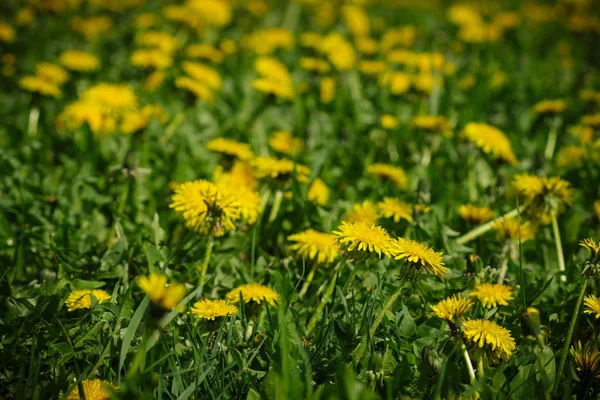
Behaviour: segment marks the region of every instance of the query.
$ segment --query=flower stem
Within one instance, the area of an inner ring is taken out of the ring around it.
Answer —
[[[317,268],[317,264],[315,262],[311,270],[308,275],[304,284],[299,293],[299,298],[303,298],[303,297],[306,293],[314,277]]]
[[[581,305],[587,287],[588,281],[587,278],[582,285],[574,308],[572,318],[568,329],[566,338],[563,347],[560,359],[559,365],[555,379],[554,391],[557,391],[560,383],[565,364],[573,334],[576,323]]]
[[[503,284],[507,272],[508,266],[508,262],[511,244],[508,241],[507,243],[504,247],[502,253],[502,257],[503,257],[499,275],[497,284]]]
[[[552,159],[555,149],[557,141],[558,128],[558,124],[552,124],[549,132],[546,146],[544,156],[545,154],[545,159],[549,161]]]
[[[566,281],[566,277],[564,273],[566,269],[565,264],[561,239],[560,233],[558,225],[556,212],[552,210],[551,215],[551,220],[553,232],[553,236],[554,236],[557,254],[557,259],[559,267],[560,277],[560,281]]]
[[[337,275],[341,262],[334,268],[334,275],[329,284],[324,295],[315,312],[309,322],[307,329],[307,335],[309,335],[315,327],[320,318],[323,311],[325,307],[329,301],[334,290],[337,279]]]
[[[376,332],[378,327],[381,323],[385,315],[393,305],[397,298],[399,297],[404,286],[404,282],[402,282],[398,288],[387,301],[380,313],[377,316],[369,332],[370,337],[373,337]]]
[[[205,281],[206,273],[209,263],[212,252],[212,250],[214,243],[214,237],[212,234],[208,236],[208,242],[205,254],[201,272],[199,284],[200,287],[203,287]]]
[[[484,365],[483,360],[483,355],[481,352],[478,357],[477,362],[478,367],[477,368],[477,372],[478,376],[480,379],[485,377]]]
[[[480,226],[468,232],[462,236],[457,239],[457,243],[461,244],[461,245],[475,239],[484,234],[493,228],[496,223],[504,218],[511,218],[517,216],[518,212],[519,212],[519,208],[515,208],[517,209],[512,210],[504,215],[486,223],[486,224]]]
[[[29,115],[28,126],[28,135],[31,136],[35,136],[37,133],[38,129],[38,125],[40,113],[40,109],[36,106],[34,106],[31,110]]]
[[[276,219],[279,210],[281,205],[281,203],[283,196],[283,191],[277,189],[269,217],[268,222],[271,223]]]
[[[473,384],[474,383],[476,379],[474,369],[466,347],[464,343],[461,346],[462,353],[466,363],[471,383]]]

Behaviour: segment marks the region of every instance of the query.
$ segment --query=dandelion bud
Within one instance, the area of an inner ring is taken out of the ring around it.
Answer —
[[[521,321],[522,328],[524,335],[529,336],[538,336],[541,332],[541,320],[539,310],[530,306],[520,317]]]
[[[469,274],[473,274],[477,273],[477,271],[481,270],[483,266],[483,263],[481,257],[476,254],[471,254],[467,256],[467,271]]]
[[[441,369],[442,365],[442,361],[434,347],[430,346],[425,346],[422,351],[421,356],[421,361],[423,362],[423,366],[426,371],[430,371],[433,374],[437,374]]]

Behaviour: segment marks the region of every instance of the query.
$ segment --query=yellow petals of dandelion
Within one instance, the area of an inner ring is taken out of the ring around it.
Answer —
[[[590,238],[585,238],[587,239],[583,239],[580,243],[580,246],[583,247],[591,253],[592,257],[597,257],[600,252],[600,242],[596,242],[596,241]]]
[[[92,305],[92,296],[96,299],[97,303],[99,304],[111,298],[110,294],[103,290],[97,290],[99,289],[91,290],[86,289],[84,290],[76,290],[70,293],[65,302],[65,306],[66,305],[69,312],[79,309],[90,309]]]
[[[65,399],[66,400],[79,400],[84,398],[87,400],[108,400],[112,398],[111,391],[117,391],[117,387],[106,381],[97,379],[91,380],[81,380],[81,385],[83,389],[84,396],[80,396],[79,392],[79,388],[77,385]]]
[[[464,330],[463,334],[466,340],[476,346],[485,350],[492,363],[496,363],[501,360],[508,361],[516,347],[515,341],[508,330],[494,322],[482,319],[475,320],[467,320],[463,322],[463,326]]]
[[[93,54],[88,52],[75,50],[67,50],[60,54],[59,62],[68,69],[73,71],[86,72],[97,70],[100,66],[100,62],[98,58]]]
[[[256,174],[257,178],[261,179],[266,178],[276,179],[286,181],[291,179],[295,172],[298,182],[308,182],[308,177],[310,173],[309,168],[305,166],[288,159],[279,159],[274,157],[263,156],[254,158],[251,162]]]
[[[217,318],[237,314],[238,310],[236,306],[229,303],[229,301],[223,300],[214,300],[202,299],[194,304],[191,308],[191,313],[197,317],[201,319],[208,320],[214,320]]]
[[[257,283],[253,283],[249,284],[244,284],[237,287],[230,291],[226,296],[226,300],[227,300],[235,304],[239,301],[240,294],[245,304],[252,302],[260,304],[264,301],[273,306],[280,301],[279,295],[274,291],[268,287]]]
[[[171,284],[167,287],[167,275],[153,273],[148,276],[142,276],[138,277],[138,286],[143,290],[153,303],[162,308],[168,310],[173,310],[184,297],[187,291],[183,285],[179,284]]]
[[[319,178],[315,178],[315,179],[309,189],[307,194],[308,200],[317,204],[321,206],[325,206],[329,199],[329,189],[323,180]]]
[[[468,123],[463,130],[462,135],[468,140],[472,142],[483,151],[516,166],[517,160],[513,152],[510,142],[503,132],[492,126],[484,123]]]
[[[408,186],[408,180],[406,172],[402,168],[387,164],[378,163],[367,166],[367,172],[375,176],[382,178],[388,179],[394,183],[398,188],[402,190],[406,190]]]
[[[241,160],[248,160],[254,157],[254,154],[248,144],[239,142],[234,140],[219,137],[209,141],[206,147],[207,150],[219,153],[226,155],[235,157]]]
[[[467,312],[473,307],[474,303],[470,299],[462,297],[461,295],[454,295],[439,302],[435,305],[431,306],[432,314],[436,316],[441,319],[444,319],[448,321],[453,321]]]
[[[425,244],[412,240],[401,238],[399,238],[392,242],[391,251],[395,260],[405,260],[415,266],[423,269],[430,275],[435,275],[443,279],[448,271],[444,264],[441,252],[436,252],[430,247]]]
[[[470,222],[479,223],[483,223],[489,220],[494,214],[492,210],[487,207],[479,207],[475,205],[471,204],[468,204],[459,206],[458,212],[461,217],[465,220]]]
[[[575,367],[578,373],[583,379],[593,377],[597,380],[600,380],[600,352],[593,349],[590,341],[583,346],[580,340],[576,345],[571,347],[570,352],[574,359],[575,363]]]
[[[268,142],[271,147],[275,150],[281,153],[291,156],[295,155],[302,151],[303,145],[302,140],[293,137],[289,131],[276,131],[273,135]]]
[[[315,261],[320,264],[329,264],[333,262],[338,255],[340,249],[334,234],[319,232],[309,228],[308,230],[288,236],[287,240],[295,243],[289,246],[290,250],[295,251],[297,256],[306,258]]]
[[[395,198],[384,197],[383,201],[377,203],[376,205],[381,215],[386,218],[392,218],[395,223],[399,223],[401,219],[403,219],[409,222],[413,222],[413,207],[409,204],[399,199]]]
[[[514,297],[513,289],[509,286],[498,284],[481,283],[476,285],[472,292],[471,291],[470,296],[478,298],[482,303],[484,307],[490,309],[498,306],[499,305],[508,305],[508,302]]]
[[[535,104],[533,109],[535,113],[540,114],[557,114],[563,112],[567,108],[567,104],[565,100],[559,99],[554,100],[544,100]]]
[[[344,221],[352,223],[356,223],[360,222],[369,225],[376,225],[379,218],[379,212],[377,207],[371,202],[367,200],[361,203],[355,204],[353,205],[351,210],[345,218]]]
[[[589,295],[584,298],[584,313],[589,314],[595,314],[595,319],[600,319],[600,299],[597,297],[593,295]]]
[[[382,254],[389,257],[391,256],[391,250],[392,240],[386,230],[380,226],[370,225],[360,222],[354,223],[342,222],[337,231],[332,232],[338,237],[338,243],[348,244],[347,251],[360,251],[376,253],[380,258]]]
[[[523,242],[533,239],[536,233],[536,228],[529,222],[522,222],[520,225],[517,218],[508,217],[510,218],[503,217],[494,222],[493,228],[497,233],[498,237],[503,240],[509,239],[516,241],[520,239]]]

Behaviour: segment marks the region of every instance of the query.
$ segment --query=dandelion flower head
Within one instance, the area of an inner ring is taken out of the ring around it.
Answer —
[[[225,317],[231,315],[237,314],[238,308],[234,305],[225,300],[216,300],[202,299],[194,304],[191,308],[191,313],[197,317],[201,319],[208,320],[215,320],[216,318]]]
[[[402,168],[387,164],[378,163],[367,166],[367,172],[377,177],[381,178],[388,179],[394,183],[398,188],[402,190],[406,190],[408,186],[408,179],[406,173]]]
[[[376,253],[380,258],[382,254],[386,256],[391,256],[391,250],[392,240],[385,229],[376,225],[368,225],[362,222],[352,223],[343,221],[336,231],[332,232],[337,236],[338,243],[347,245],[347,251],[356,251],[370,253]]]
[[[376,225],[379,218],[379,213],[378,209],[372,202],[368,201],[364,201],[364,202],[353,205],[351,210],[345,218],[344,221],[348,222],[353,223],[361,222],[367,225]]]
[[[589,295],[584,298],[584,313],[592,315],[594,315],[595,319],[600,319],[600,299],[594,295]]]
[[[435,252],[435,250],[425,244],[412,240],[401,238],[397,238],[392,244],[391,252],[395,260],[406,260],[408,264],[411,268],[405,273],[408,279],[413,280],[417,278],[422,269],[430,275],[434,275],[444,279],[447,269],[444,264],[441,252]]]
[[[245,304],[252,302],[260,304],[264,301],[274,307],[276,303],[280,301],[279,295],[274,291],[268,287],[257,283],[252,283],[250,284],[244,284],[237,287],[230,291],[226,296],[226,300],[227,300],[235,304],[239,301],[240,293]]]
[[[244,161],[249,160],[255,156],[248,144],[240,142],[230,139],[219,137],[209,141],[206,146],[207,150],[214,152],[220,153],[227,156],[231,156]]]
[[[138,279],[138,286],[143,290],[153,303],[166,310],[171,310],[175,308],[180,301],[184,298],[186,291],[185,286],[177,283],[167,286],[167,275],[153,273],[147,276],[140,276]]]
[[[508,301],[512,299],[514,295],[513,290],[510,286],[500,284],[478,283],[470,294],[470,296],[478,298],[482,303],[484,307],[490,309],[498,306],[499,305],[508,305]]]
[[[395,223],[399,223],[403,219],[409,222],[413,222],[413,207],[409,204],[399,199],[395,198],[386,197],[381,201],[376,204],[380,215],[386,218],[392,218]]]
[[[66,400],[79,400],[84,398],[87,400],[110,400],[112,397],[111,393],[108,388],[113,391],[116,391],[117,389],[114,385],[104,380],[95,379],[91,380],[86,379],[81,381],[81,385],[84,393],[84,397],[79,395],[79,388],[77,385],[65,399]]]
[[[484,152],[492,155],[511,164],[517,164],[517,159],[513,152],[510,142],[503,132],[493,126],[483,123],[468,123],[461,134],[468,140],[472,142]]]
[[[462,316],[472,308],[474,304],[471,300],[460,295],[453,295],[439,302],[435,305],[431,306],[432,310],[432,314],[439,318],[444,319],[451,322]]]
[[[481,319],[463,321],[463,326],[464,330],[463,334],[466,340],[477,348],[484,349],[489,358],[492,363],[497,363],[502,360],[506,362],[508,361],[516,347],[515,341],[508,330],[492,321]]]
[[[94,289],[94,290],[85,289],[83,290],[76,290],[71,292],[65,301],[68,311],[73,311],[79,309],[90,309],[92,305],[92,295],[96,300],[98,304],[99,304],[111,298],[110,294],[103,290]]]
[[[288,246],[291,250],[295,251],[298,257],[303,257],[317,262],[317,263],[326,265],[332,263],[339,254],[339,247],[335,234],[319,232],[309,228],[308,230],[288,236],[288,241],[295,243]]]

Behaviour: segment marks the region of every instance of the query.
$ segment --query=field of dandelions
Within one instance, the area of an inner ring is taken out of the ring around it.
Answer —
[[[348,0],[2,0],[0,10],[0,399],[310,399],[599,399],[600,392],[600,180],[600,5],[594,0],[522,1]]]

